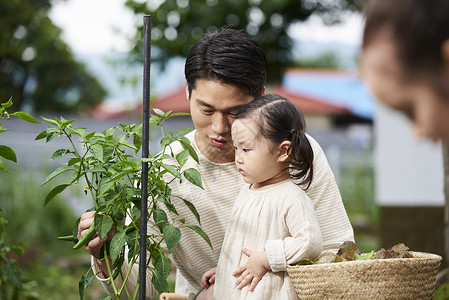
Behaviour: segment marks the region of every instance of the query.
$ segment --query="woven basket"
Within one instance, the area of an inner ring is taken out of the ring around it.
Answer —
[[[299,299],[381,299],[431,299],[435,288],[436,276],[442,258],[438,255],[420,252],[412,252],[413,258],[378,259],[353,261],[312,265],[294,266],[287,266],[287,270]]]

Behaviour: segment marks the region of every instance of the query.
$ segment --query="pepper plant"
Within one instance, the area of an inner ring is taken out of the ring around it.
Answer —
[[[140,186],[142,161],[148,162],[148,218],[153,218],[159,234],[147,234],[147,248],[149,255],[146,266],[152,270],[152,283],[159,292],[168,291],[167,279],[171,268],[171,260],[165,256],[161,243],[165,242],[170,253],[175,248],[181,237],[180,227],[187,227],[198,233],[212,247],[211,242],[199,225],[186,224],[183,218],[169,220],[161,205],[171,212],[178,214],[171,200],[170,183],[175,180],[186,180],[197,186],[202,188],[201,176],[197,170],[192,168],[182,169],[190,156],[198,162],[198,157],[190,143],[183,135],[193,129],[182,129],[176,133],[171,131],[164,133],[163,123],[170,117],[186,114],[177,114],[154,109],[156,115],[152,115],[149,121],[152,126],[159,127],[162,133],[161,152],[148,158],[138,158],[137,155],[142,145],[142,124],[120,124],[100,132],[87,132],[85,128],[76,128],[72,126],[73,120],[42,118],[51,125],[36,137],[37,140],[44,139],[49,142],[56,137],[65,137],[70,143],[72,149],[59,149],[53,153],[51,160],[66,158],[65,162],[46,177],[42,184],[46,184],[56,177],[65,174],[69,174],[67,182],[54,187],[45,198],[45,205],[68,187],[77,187],[83,189],[84,193],[92,198],[94,206],[90,209],[95,211],[94,223],[89,231],[78,242],[77,235],[79,218],[74,226],[72,235],[59,238],[75,242],[74,249],[80,248],[96,233],[102,240],[111,229],[115,236],[102,247],[102,259],[106,260],[108,271],[113,279],[122,276],[124,283],[121,287],[115,286],[114,281],[109,281],[114,291],[114,295],[108,295],[105,299],[109,299],[113,296],[120,298],[124,294],[130,299],[136,299],[138,288],[133,292],[126,290],[125,285],[131,270],[122,275],[121,268],[126,259],[131,266],[138,262],[140,237],[140,209],[141,193]],[[81,300],[94,275],[91,267],[80,279],[79,290]],[[200,225],[200,217],[193,204],[181,198],[194,215]],[[172,150],[172,142],[179,142],[184,150],[175,156]],[[126,258],[124,248],[128,246]],[[115,264],[111,264],[107,257]]]

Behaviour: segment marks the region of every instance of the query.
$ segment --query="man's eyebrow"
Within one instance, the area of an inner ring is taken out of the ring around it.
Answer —
[[[196,99],[196,101],[199,105],[207,107],[212,109],[215,110],[215,107],[211,105],[200,99]],[[227,108],[226,107],[226,111],[234,111],[238,110],[238,111],[246,104],[240,104],[235,106]]]
[[[198,99],[196,99],[196,101],[199,105],[208,107],[214,109],[215,109],[213,106],[207,103],[202,100]]]
[[[228,111],[236,111],[236,110],[240,111],[240,109],[246,104],[239,104],[241,105],[237,105],[226,109]]]

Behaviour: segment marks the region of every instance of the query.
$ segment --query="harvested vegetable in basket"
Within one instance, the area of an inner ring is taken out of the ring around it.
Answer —
[[[313,264],[334,263],[347,261],[362,260],[378,259],[397,258],[413,258],[412,254],[408,250],[410,249],[402,243],[400,243],[390,248],[386,249],[383,248],[376,252],[372,251],[368,253],[363,253],[361,254],[355,242],[349,241],[345,241],[340,247],[336,254],[329,254],[315,260],[307,260],[298,262],[296,265],[309,265]]]

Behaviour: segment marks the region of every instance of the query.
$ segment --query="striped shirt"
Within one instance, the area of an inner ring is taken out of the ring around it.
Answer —
[[[202,179],[204,190],[185,180],[181,183],[177,180],[173,181],[170,186],[172,190],[172,202],[175,206],[179,216],[177,216],[161,205],[159,206],[167,212],[168,220],[184,218],[187,225],[198,225],[195,217],[179,197],[183,198],[193,203],[201,218],[201,227],[211,240],[213,251],[203,238],[189,228],[181,228],[182,235],[179,243],[172,253],[177,269],[176,285],[175,292],[188,295],[189,299],[201,289],[201,278],[204,273],[217,265],[225,233],[231,214],[234,202],[245,183],[234,162],[224,163],[217,163],[210,161],[199,151],[194,138],[195,130],[185,135],[191,142],[199,157],[199,165],[190,157],[183,169],[194,168],[200,172]],[[314,175],[312,183],[306,191],[313,204],[320,227],[323,239],[323,251],[321,255],[336,252],[343,241],[354,240],[353,230],[345,210],[334,176],[323,151],[319,145],[312,137],[308,136],[314,152]],[[126,284],[129,289],[134,290],[138,275],[138,266],[135,265]],[[151,272],[150,269],[147,273],[147,295],[150,299],[156,292],[151,283]],[[172,144],[172,150],[175,155],[184,150],[179,143]],[[148,226],[148,233],[153,232],[156,228],[151,217]],[[176,164],[176,160],[166,160],[166,164]],[[122,271],[127,271],[129,267],[125,263]],[[119,278],[115,283],[121,286]]]

